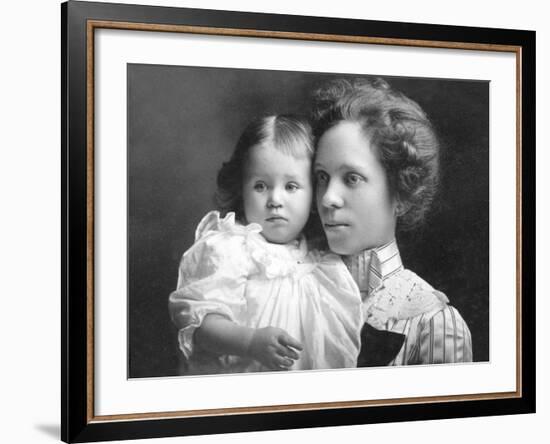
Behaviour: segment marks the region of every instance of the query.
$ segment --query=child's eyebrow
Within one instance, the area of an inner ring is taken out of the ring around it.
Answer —
[[[303,177],[300,176],[302,175],[285,174],[284,177],[285,180],[297,180]]]

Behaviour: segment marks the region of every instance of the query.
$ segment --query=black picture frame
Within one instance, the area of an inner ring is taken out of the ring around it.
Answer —
[[[69,1],[61,5],[62,103],[62,177],[62,314],[61,435],[64,442],[84,442],[299,428],[529,413],[535,412],[535,111],[535,32],[527,31],[283,15]],[[517,154],[518,160],[516,199],[518,203],[517,228],[518,314],[516,327],[518,339],[517,388],[515,392],[468,398],[464,400],[436,398],[418,402],[388,402],[383,405],[343,403],[302,409],[299,405],[286,408],[239,409],[226,414],[218,411],[185,417],[177,414],[143,415],[136,417],[94,417],[93,410],[93,307],[93,108],[90,104],[93,99],[93,50],[89,43],[95,28],[117,26],[117,22],[124,29],[139,29],[138,25],[151,25],[172,33],[180,26],[230,30],[240,35],[263,33],[272,37],[289,38],[298,34],[308,38],[343,42],[358,38],[369,38],[371,43],[450,48],[483,48],[489,51],[504,47],[516,53],[518,60]]]

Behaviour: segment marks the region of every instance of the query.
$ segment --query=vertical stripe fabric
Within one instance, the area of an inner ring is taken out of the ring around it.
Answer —
[[[385,326],[386,330],[406,335],[403,347],[389,365],[437,364],[442,363],[470,362],[473,360],[471,334],[466,323],[456,308],[446,304],[445,308],[440,308],[406,319],[389,319]],[[358,255],[342,257],[360,290],[363,301],[367,301],[386,279],[404,270],[396,242],[393,241],[376,249],[366,251]]]
[[[389,365],[437,364],[442,363],[471,362],[473,361],[470,331],[457,310],[450,305],[442,309],[404,320],[398,320],[387,330],[406,335],[405,341],[399,353]]]
[[[394,240],[376,249],[365,251],[358,255],[352,256],[344,256],[342,258],[357,284],[360,290],[363,300],[370,294],[379,287],[383,280],[404,269],[396,242]]]

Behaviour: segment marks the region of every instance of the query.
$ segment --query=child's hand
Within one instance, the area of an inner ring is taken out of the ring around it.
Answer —
[[[296,350],[301,351],[303,348],[301,344],[282,329],[273,327],[266,327],[264,328],[256,329],[253,334],[249,345],[248,352],[249,356],[258,361],[271,370],[288,370],[300,356]]]

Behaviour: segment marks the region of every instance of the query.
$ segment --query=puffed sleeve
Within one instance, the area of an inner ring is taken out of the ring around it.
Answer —
[[[456,308],[449,305],[443,309],[438,311],[432,317],[425,317],[421,323],[418,333],[418,347],[420,364],[454,363],[461,362],[473,362],[471,334],[466,323]]]
[[[238,323],[243,322],[246,309],[245,289],[247,276],[250,272],[251,263],[246,254],[245,244],[246,236],[233,230],[231,224],[224,226],[213,220],[210,212],[201,222],[197,231],[197,239],[194,245],[184,253],[179,266],[177,289],[169,295],[169,309],[172,320],[179,330],[178,335],[179,346],[185,357],[189,358],[193,352],[193,334],[208,314],[217,314]]]

